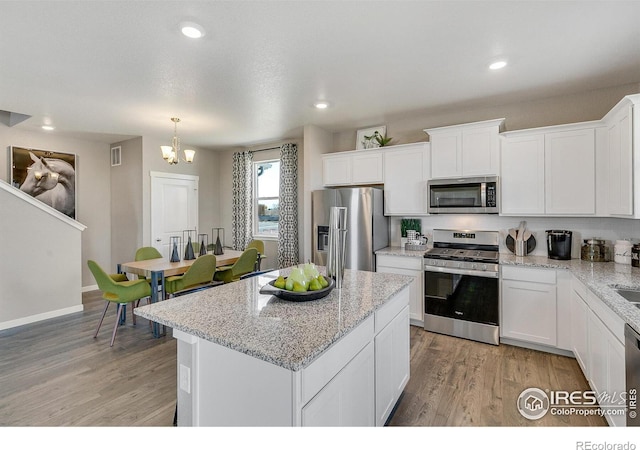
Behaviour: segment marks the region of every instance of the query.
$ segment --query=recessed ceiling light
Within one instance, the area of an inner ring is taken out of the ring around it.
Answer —
[[[50,125],[44,125],[40,128],[44,129],[42,130],[51,131],[55,129],[55,127]]]
[[[199,25],[193,22],[184,22],[180,24],[180,29],[183,35],[187,36],[187,37],[195,39],[203,37],[205,33],[204,29]]]
[[[321,101],[314,103],[315,108],[320,109],[326,109],[329,107],[329,103],[325,101]]]
[[[497,61],[493,63],[488,67],[492,70],[497,70],[503,68],[507,65],[507,62],[505,61]]]

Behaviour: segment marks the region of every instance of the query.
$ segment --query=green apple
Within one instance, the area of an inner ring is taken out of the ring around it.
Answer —
[[[296,281],[293,284],[293,292],[307,292],[307,288],[306,285],[304,285]]]
[[[320,283],[317,278],[315,278],[311,280],[309,284],[309,291],[316,291],[322,289],[322,287]]]
[[[317,279],[322,288],[328,287],[329,283],[324,276],[320,274],[321,275],[318,275]]]
[[[294,282],[291,278],[292,277],[288,277],[286,280],[285,284],[285,288],[287,291],[291,291],[293,290]]]
[[[275,281],[274,283],[274,287],[281,289],[285,289],[286,283],[286,282],[283,276],[279,276]]]

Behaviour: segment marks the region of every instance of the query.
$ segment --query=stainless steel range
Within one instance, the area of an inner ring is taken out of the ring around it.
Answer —
[[[499,233],[494,231],[451,230],[433,230],[433,249],[428,250],[424,256],[425,286],[425,307],[424,326],[426,330],[497,345],[499,340]]]

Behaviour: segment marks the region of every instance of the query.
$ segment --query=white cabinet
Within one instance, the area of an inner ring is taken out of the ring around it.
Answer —
[[[352,184],[377,184],[383,182],[383,153],[376,151],[365,151],[363,152],[358,152],[352,156]]]
[[[633,117],[633,104],[623,100],[603,119],[607,127],[607,155],[608,169],[607,202],[609,215],[629,216],[633,215],[633,135],[632,131]]]
[[[375,355],[376,417],[376,426],[383,426],[389,417],[393,409],[409,380],[410,372],[409,347],[410,349],[409,324],[409,309],[406,305],[402,310],[375,338]]]
[[[409,315],[411,324],[422,327],[424,326],[424,297],[423,292],[424,278],[423,263],[422,258],[416,257],[389,255],[376,255],[376,271],[383,273],[393,273],[401,275],[413,276],[416,279],[409,285],[409,293],[410,299],[409,301],[410,311]]]
[[[302,409],[302,426],[373,426],[375,413],[374,404],[374,399],[371,393],[374,389],[374,344],[370,343],[359,353]]]
[[[500,180],[501,196],[501,215],[523,215],[532,214],[536,215],[545,213],[544,160],[544,133],[525,135],[503,138],[501,142],[501,176]]]
[[[588,215],[596,214],[595,195],[595,128],[588,128],[580,130],[551,133],[545,134],[545,210],[547,214]]]
[[[322,159],[323,161],[323,182],[325,186],[342,185],[347,185],[351,184],[352,178],[351,170],[352,166],[352,159],[351,155],[345,155],[339,154],[335,155],[331,154],[332,155],[324,155]]]
[[[571,296],[572,301],[571,312],[572,351],[584,374],[588,380],[590,376],[589,371],[589,358],[588,335],[587,331],[589,316],[589,309],[585,301],[586,293],[586,288],[578,280],[574,278]]]
[[[527,342],[542,344],[555,347],[557,343],[557,317],[556,274],[554,270],[530,268],[519,268],[505,265],[502,269],[502,311],[500,331],[502,337],[515,339]]]
[[[322,159],[323,163],[323,182],[325,186],[361,185],[368,184],[379,184],[383,183],[383,152],[375,150],[362,150],[364,151],[346,152],[341,152],[334,154],[323,155]]]
[[[478,176],[497,175],[499,170],[499,131],[505,119],[492,120],[424,130],[430,136],[431,150],[431,178],[444,178],[466,176]]]
[[[501,145],[501,174],[500,178],[501,198],[501,215],[593,216],[598,212],[596,208],[596,132],[603,129],[598,122],[585,122],[587,123],[558,126],[513,132],[503,134]]]
[[[620,398],[620,394],[626,390],[625,381],[624,322],[606,306],[574,276],[572,298],[572,317],[571,321],[573,353],[591,387],[599,396],[600,406],[606,409],[624,405],[624,401]],[[606,415],[606,419],[611,426],[625,426],[625,415]]]
[[[384,163],[384,186],[385,200],[384,205],[385,215],[423,215],[427,213],[426,194],[426,182],[429,176],[429,143],[417,143],[390,147],[385,150]]]

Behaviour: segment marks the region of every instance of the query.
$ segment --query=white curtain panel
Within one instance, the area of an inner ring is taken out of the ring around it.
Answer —
[[[234,249],[242,251],[252,239],[253,215],[253,156],[252,152],[247,151],[243,152],[236,152],[233,156],[233,168],[232,172],[233,180],[232,230],[232,244]]]
[[[297,147],[295,144],[283,144],[280,150],[280,170],[279,193],[279,221],[278,244],[278,268],[290,267],[298,264],[299,260],[298,231],[298,201],[297,188],[298,184],[297,169],[298,164]]]

